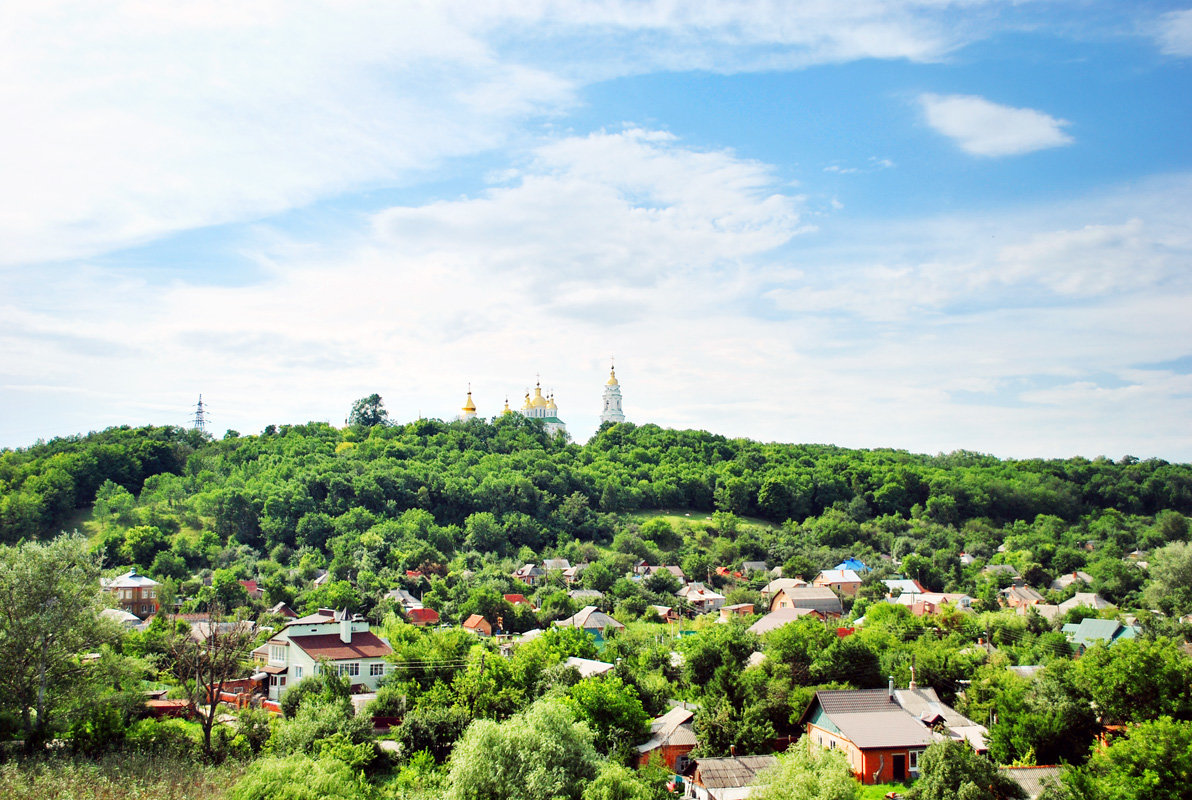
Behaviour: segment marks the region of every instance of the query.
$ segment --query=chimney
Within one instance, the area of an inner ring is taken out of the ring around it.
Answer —
[[[915,680],[915,664],[913,656],[910,671],[910,680],[908,688],[913,691],[917,688]]]
[[[350,644],[352,636],[352,622],[346,615],[339,621],[339,637],[342,642],[346,644]]]
[[[736,745],[731,743],[730,748],[730,757],[736,758]]]
[[[890,701],[893,702],[894,698],[895,684],[893,675],[890,675],[888,679],[888,696]]]

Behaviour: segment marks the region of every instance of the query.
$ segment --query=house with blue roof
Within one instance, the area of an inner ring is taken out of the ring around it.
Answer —
[[[869,572],[871,568],[867,567],[860,559],[849,557],[832,569],[839,571],[850,570],[859,573]]]

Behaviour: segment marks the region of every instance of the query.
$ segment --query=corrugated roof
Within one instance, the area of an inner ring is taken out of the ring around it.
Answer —
[[[392,653],[392,648],[373,632],[357,632],[352,634],[350,643],[342,642],[338,634],[325,634],[301,636],[290,636],[289,641],[303,650],[314,659],[324,658],[332,660],[350,660],[356,658],[366,658],[383,657]]]
[[[931,729],[893,703],[893,708],[880,711],[872,710],[849,713],[832,713],[831,719],[845,736],[861,749],[908,746],[925,746],[933,742],[936,738]]]
[[[1037,798],[1049,784],[1058,784],[1061,770],[1061,766],[1031,766],[1029,767],[998,767],[1001,773],[1013,779],[1026,793],[1028,798]]]
[[[762,635],[804,617],[815,615],[819,613],[816,609],[806,608],[785,608],[773,611],[765,615],[751,625],[748,630],[756,635]]]
[[[735,758],[716,758],[698,759],[696,769],[701,783],[710,789],[745,787],[756,784],[760,773],[777,764],[776,756],[766,755],[764,756],[747,756]]]

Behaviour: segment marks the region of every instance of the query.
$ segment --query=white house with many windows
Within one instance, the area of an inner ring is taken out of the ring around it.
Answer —
[[[322,669],[330,669],[347,678],[354,692],[376,691],[379,680],[392,668],[386,658],[393,652],[388,642],[369,630],[369,624],[363,617],[329,609],[319,609],[316,613],[290,621],[267,644],[267,660],[262,672],[268,675],[268,698],[277,702],[287,689],[305,677],[317,674]]]

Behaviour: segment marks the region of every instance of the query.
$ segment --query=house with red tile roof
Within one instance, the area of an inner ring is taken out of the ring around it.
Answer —
[[[481,636],[492,636],[492,625],[481,614],[473,614],[463,623],[462,627],[467,630]]]
[[[439,623],[440,619],[439,613],[433,609],[423,607],[421,608],[412,609],[406,613],[407,620],[410,624],[421,627],[428,625],[435,625]]]
[[[392,667],[387,658],[393,652],[388,642],[369,630],[369,623],[360,615],[350,615],[346,610],[320,609],[315,613],[291,621],[267,642],[268,652],[266,663],[258,674],[268,678],[268,697],[277,702],[288,688],[304,678],[329,669],[347,679],[354,693],[375,691],[380,680]]]

